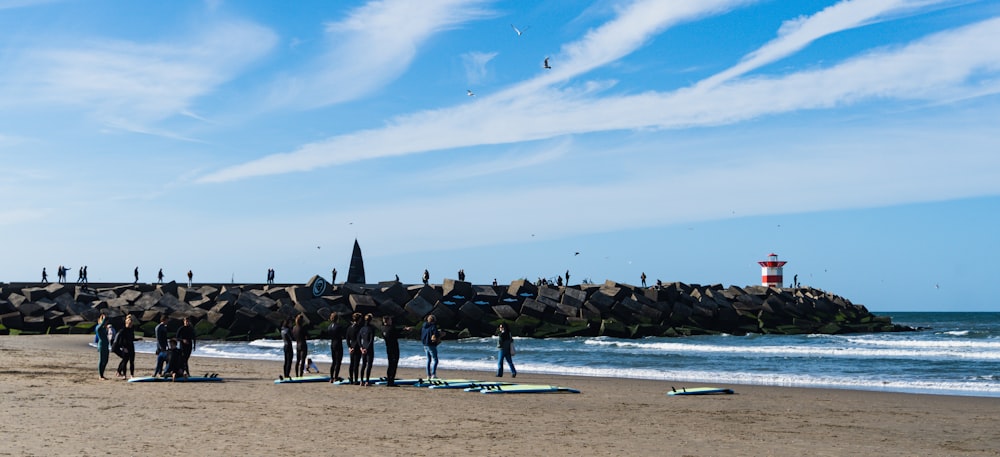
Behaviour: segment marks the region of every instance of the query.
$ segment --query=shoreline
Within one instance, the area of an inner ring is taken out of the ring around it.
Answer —
[[[28,337],[0,336],[0,379],[7,413],[0,420],[7,442],[0,455],[101,455],[114,454],[213,455],[353,452],[377,455],[770,455],[784,457],[807,455],[945,455],[1000,456],[1000,398],[992,398],[747,385],[735,386],[736,395],[673,397],[666,395],[671,382],[520,373],[517,382],[551,384],[580,389],[581,394],[494,395],[404,387],[333,386],[328,383],[276,385],[272,382],[281,368],[279,362],[203,357],[192,358],[192,373],[218,372],[227,382],[191,384],[173,383],[129,384],[120,380],[98,381],[95,350],[88,346],[91,335],[40,335]],[[149,376],[155,363],[153,354],[137,354],[136,376]],[[491,373],[447,370],[442,376],[494,379]],[[400,368],[400,377],[419,377],[423,370]],[[108,370],[113,373],[117,358],[112,355]],[[376,366],[373,378],[385,372]]]

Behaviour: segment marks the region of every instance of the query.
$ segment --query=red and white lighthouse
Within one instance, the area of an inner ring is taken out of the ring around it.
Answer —
[[[762,268],[761,272],[762,276],[762,285],[764,286],[781,288],[783,284],[783,266],[788,262],[784,261],[779,261],[777,254],[771,253],[766,261],[758,261]]]

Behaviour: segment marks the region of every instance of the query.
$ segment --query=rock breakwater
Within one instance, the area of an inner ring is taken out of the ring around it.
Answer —
[[[140,319],[142,332],[150,337],[160,314],[168,314],[174,327],[185,317],[192,317],[199,339],[242,340],[273,336],[284,319],[304,314],[314,337],[319,337],[334,311],[345,318],[354,312],[393,316],[397,322],[417,327],[427,315],[433,314],[448,338],[491,336],[500,322],[507,322],[515,335],[540,338],[602,335],[623,338],[709,334],[825,334],[908,331],[912,328],[893,324],[888,317],[878,316],[845,298],[814,288],[786,288],[684,284],[676,282],[648,288],[613,282],[567,286],[539,285],[522,279],[503,286],[479,285],[448,279],[437,285],[408,285],[393,281],[376,284],[329,284],[318,276],[301,285],[204,284],[189,288],[173,282],[164,284],[0,284],[0,334],[78,333],[91,332],[100,313],[107,313],[117,327],[128,313]]]

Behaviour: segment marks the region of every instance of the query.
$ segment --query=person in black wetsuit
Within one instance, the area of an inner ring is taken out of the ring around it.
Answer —
[[[347,328],[345,336],[349,354],[349,380],[351,384],[356,384],[360,382],[359,372],[360,364],[361,352],[358,346],[358,335],[361,325],[361,313],[353,313],[351,317],[351,325]]]
[[[168,342],[168,348],[166,351],[166,365],[163,373],[163,377],[171,376],[172,380],[176,380],[178,376],[187,377],[185,373],[187,363],[183,351],[179,348],[177,339],[171,338]]]
[[[290,319],[286,319],[283,323],[280,332],[282,338],[284,355],[283,375],[280,379],[290,378],[290,376],[293,360],[293,355],[294,351],[293,347],[292,328],[292,324]]]
[[[383,316],[382,321],[382,337],[385,343],[387,359],[386,385],[390,387],[394,387],[398,364],[400,356],[399,339],[401,332],[399,328],[395,327],[391,316]],[[402,331],[408,331],[409,327],[405,327]]]
[[[117,372],[119,377],[123,378],[128,377],[134,377],[134,362],[135,356],[133,320],[132,315],[128,315],[125,320],[125,325],[115,336],[114,342],[112,346],[112,351],[121,358]]]
[[[304,324],[305,319],[304,315],[300,314],[295,317],[295,325],[292,329],[292,335],[296,345],[296,353],[295,376],[300,377],[304,375],[305,371],[305,366],[308,353],[307,334]]]
[[[370,313],[365,315],[364,319],[364,323],[359,330],[358,335],[358,344],[361,354],[361,367],[360,371],[361,379],[361,385],[367,386],[371,385],[370,380],[372,367],[374,360],[374,352],[375,329],[372,323],[373,315]]]
[[[189,316],[183,319],[183,325],[177,332],[176,337],[179,341],[181,350],[184,357],[184,372],[190,377],[189,360],[191,355],[196,348],[196,336]]]
[[[346,326],[338,322],[339,314],[335,312],[330,314],[330,324],[327,331],[328,336],[330,340],[331,353],[332,361],[330,369],[330,383],[342,380],[339,375],[344,354],[343,341],[345,334]]]

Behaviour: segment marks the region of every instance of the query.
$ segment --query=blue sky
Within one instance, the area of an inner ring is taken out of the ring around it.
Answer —
[[[355,237],[364,249],[368,279],[418,282],[425,267],[435,283],[463,268],[474,284],[570,274],[572,280],[639,282],[640,273],[669,282],[759,284],[759,261],[773,251],[789,262],[785,274],[878,310],[999,310],[991,287],[1000,273],[994,259],[1000,257],[1000,2],[951,0],[759,1],[752,0],[539,2],[469,0],[294,2],[179,1],[154,4],[137,2],[0,0],[0,281],[34,281],[43,267],[88,265],[91,281],[129,281],[137,264],[144,281],[153,281],[158,268],[180,282],[191,268],[197,281],[263,282],[267,268],[275,268],[278,282],[304,282],[314,274],[345,273]]]

